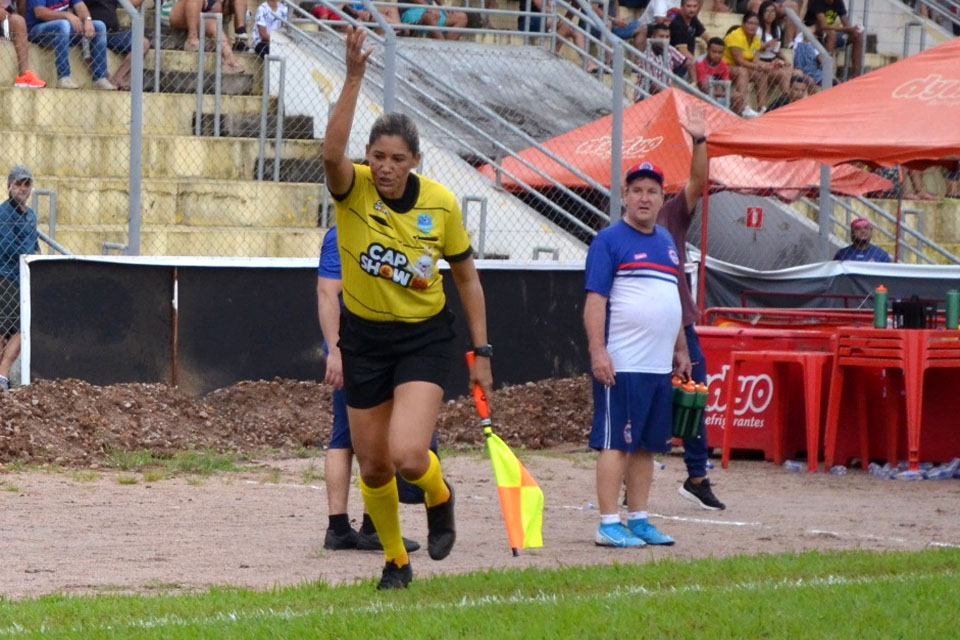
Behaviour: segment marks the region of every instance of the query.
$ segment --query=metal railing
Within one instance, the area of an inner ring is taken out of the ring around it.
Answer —
[[[56,221],[57,217],[56,210],[57,196],[55,190],[38,188],[32,190],[31,203],[31,207],[35,213],[39,216],[39,201],[40,197],[48,197],[48,233],[50,239],[55,239],[56,235]]]
[[[268,120],[268,100],[270,93],[270,86],[271,62],[277,62],[280,66],[278,85],[274,148],[273,181],[279,182],[282,151],[285,109],[284,111],[284,98],[286,67],[285,58],[275,55],[266,55],[263,60],[263,76],[260,117],[259,152],[257,171],[257,179],[263,181],[266,146],[266,132]]]
[[[903,59],[910,55],[909,51],[910,47],[911,33],[914,28],[918,28],[920,33],[919,38],[919,51],[921,52],[925,50],[926,46],[926,28],[923,22],[914,20],[905,24],[904,30]]]
[[[952,0],[919,0],[914,10],[917,15],[921,15],[920,12],[921,7],[925,7],[934,12],[937,16],[946,21],[950,27],[960,28],[960,4]]]
[[[204,65],[206,32],[205,19],[214,19],[216,23],[215,37],[216,41],[214,52],[216,57],[214,75],[214,110],[213,137],[220,137],[220,118],[222,99],[222,44],[223,34],[222,13],[214,12],[201,12],[199,16],[199,30],[198,63],[196,86],[196,110],[195,135],[201,135],[201,131],[205,73]]]

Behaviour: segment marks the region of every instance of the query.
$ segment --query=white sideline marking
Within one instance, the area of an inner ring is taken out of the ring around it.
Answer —
[[[376,602],[357,607],[323,607],[296,611],[289,609],[256,608],[250,611],[235,611],[197,617],[185,618],[175,614],[129,621],[123,624],[75,627],[68,629],[40,627],[31,629],[14,622],[5,627],[0,627],[0,636],[12,636],[50,632],[89,633],[121,630],[127,628],[151,629],[161,627],[209,626],[219,623],[240,623],[253,620],[290,620],[314,615],[342,617],[346,614],[366,615],[388,611],[416,613],[426,608],[437,610],[463,610],[494,606],[573,602],[622,598],[632,596],[651,596],[710,592],[765,591],[773,589],[794,589],[864,585],[904,582],[909,579],[920,579],[934,577],[960,577],[960,570],[946,570],[939,572],[903,575],[845,577],[841,575],[831,575],[811,579],[797,578],[731,584],[726,586],[708,586],[694,584],[677,587],[618,587],[611,591],[592,594],[572,595],[543,592],[528,596],[517,593],[508,596],[488,595],[474,598],[466,597],[457,602],[445,603],[413,603],[400,605],[390,601]]]
[[[675,521],[732,526],[764,527],[768,526],[760,522],[749,522],[733,521],[677,516],[672,516],[654,513],[650,513],[649,516],[652,517]]]
[[[927,546],[931,547],[950,548],[960,548],[960,544],[947,543],[934,541],[930,541]]]
[[[910,542],[904,538],[879,536],[870,534],[851,534],[815,529],[804,530],[804,534],[809,535],[827,537],[841,539],[855,539],[885,542],[893,542],[899,544],[907,544]]]

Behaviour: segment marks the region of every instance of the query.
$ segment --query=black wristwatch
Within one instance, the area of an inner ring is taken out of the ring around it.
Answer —
[[[493,354],[493,348],[491,344],[487,344],[479,346],[473,348],[473,352],[475,356],[481,356],[487,358],[492,358]]]
[[[698,145],[706,142],[708,137],[704,136],[700,136],[702,137],[693,138],[692,141],[693,145]]]

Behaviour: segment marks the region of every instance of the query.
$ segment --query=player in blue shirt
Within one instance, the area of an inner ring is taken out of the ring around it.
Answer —
[[[851,222],[851,234],[852,244],[837,251],[833,259],[839,261],[881,262],[888,263],[892,262],[891,256],[887,252],[875,245],[871,244],[873,230],[871,221],[863,217],[858,217]]]
[[[625,178],[623,219],[600,232],[593,240],[586,259],[586,297],[584,317],[594,379],[594,417],[589,446],[599,451],[597,462],[597,489],[601,521],[594,540],[600,546],[639,547],[648,544],[671,545],[674,541],[648,521],[647,507],[653,472],[653,453],[670,451],[672,404],[671,372],[690,377],[691,365],[681,321],[682,313],[677,279],[683,276],[678,252],[669,231],[655,224],[664,200],[663,172],[646,161],[629,169]],[[618,505],[619,491],[625,480],[627,487],[628,517],[626,527],[621,523]]]

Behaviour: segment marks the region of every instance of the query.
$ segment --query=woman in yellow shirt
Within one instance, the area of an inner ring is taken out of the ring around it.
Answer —
[[[734,95],[740,97],[745,105],[742,115],[747,116],[759,115],[749,105],[746,100],[750,81],[755,84],[759,113],[764,112],[769,102],[769,88],[772,83],[779,86],[780,92],[786,94],[789,88],[790,70],[784,67],[784,60],[776,59],[771,62],[762,61],[756,55],[764,46],[758,33],[760,22],[756,13],[747,10],[743,17],[741,26],[730,31],[724,39],[726,49],[724,55],[724,60],[730,68],[732,87]]]
[[[344,155],[370,50],[364,48],[365,33],[346,29],[346,75],[340,96],[329,118],[323,150],[326,186],[335,201],[344,301],[339,340],[352,444],[359,463],[361,494],[384,548],[386,562],[378,589],[405,588],[413,575],[400,530],[395,470],[425,492],[428,524],[428,553],[436,561],[449,555],[455,540],[453,489],[443,476],[439,461],[429,448],[450,367],[453,337],[452,316],[446,305],[437,262],[442,258],[449,264],[461,300],[477,357],[470,373],[470,385],[479,384],[489,399],[492,386],[491,365],[492,348],[487,342],[484,297],[456,197],[442,185],[411,172],[420,163],[419,138],[414,122],[405,114],[387,113],[378,118],[371,130],[366,151],[367,166],[353,163]]]

